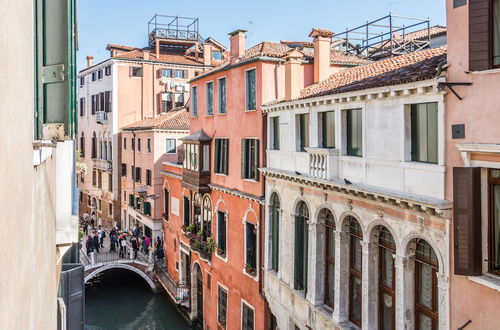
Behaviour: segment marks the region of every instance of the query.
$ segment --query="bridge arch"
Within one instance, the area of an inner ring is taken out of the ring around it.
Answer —
[[[148,284],[151,287],[152,291],[156,292],[157,288],[155,284],[151,278],[145,273],[139,269],[130,265],[126,264],[109,264],[97,268],[93,270],[87,275],[85,276],[84,281],[85,284],[91,279],[95,277],[98,274],[110,269],[125,269],[134,272],[143,278]]]

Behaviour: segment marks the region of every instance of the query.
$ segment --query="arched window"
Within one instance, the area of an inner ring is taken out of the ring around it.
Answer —
[[[111,162],[112,158],[112,142],[110,141],[108,141],[108,160],[110,160]]]
[[[395,272],[393,255],[396,251],[395,242],[393,237],[389,230],[383,226],[379,226],[379,236],[378,240],[379,250],[379,278],[378,283],[379,295],[378,300],[379,322],[379,329],[384,330],[390,330],[395,329]]]
[[[335,224],[334,217],[331,211],[325,208],[320,211],[319,216],[319,223],[323,225],[325,229],[325,275],[324,282],[325,288],[324,299],[324,303],[328,306],[332,308],[334,307],[334,296],[335,274]]]
[[[295,215],[295,241],[294,264],[294,289],[299,290],[303,290],[307,294],[307,275],[308,253],[308,231],[309,211],[306,203],[302,201],[297,204]]]
[[[361,328],[362,312],[362,294],[361,290],[362,286],[362,249],[361,245],[362,237],[362,231],[359,223],[353,216],[348,216],[346,220],[348,227],[348,233],[350,237],[350,242],[349,246],[350,250],[349,257],[350,257],[349,268],[349,320],[354,324]]]
[[[271,243],[271,269],[278,272],[279,264],[279,231],[280,203],[279,196],[274,192],[271,197],[270,209],[271,227],[270,239]]]
[[[102,142],[103,146],[103,153],[101,158],[105,160],[107,160],[107,141],[104,141]]]
[[[436,274],[438,269],[438,261],[435,253],[431,246],[424,239],[418,239],[416,242],[415,259],[415,313],[416,329],[438,329],[438,321],[439,317],[438,312],[437,278]]]
[[[203,201],[203,222],[202,229],[204,238],[206,238],[211,237],[212,223],[212,207],[210,197],[206,196]]]
[[[82,130],[80,140],[80,155],[83,159],[85,156],[85,140],[84,133]]]
[[[91,154],[92,158],[97,158],[97,139],[95,131],[94,133],[93,131],[92,142]]]

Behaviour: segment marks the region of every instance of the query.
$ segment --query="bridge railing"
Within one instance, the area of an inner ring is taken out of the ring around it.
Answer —
[[[189,307],[189,303],[190,293],[189,287],[186,285],[178,285],[169,275],[163,268],[157,267],[155,273],[157,277],[160,282],[165,288],[171,297],[176,303],[184,306]]]

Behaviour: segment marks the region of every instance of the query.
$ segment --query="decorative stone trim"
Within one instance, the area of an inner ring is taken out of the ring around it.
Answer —
[[[234,189],[227,188],[219,185],[213,184],[208,184],[209,187],[213,190],[225,193],[234,196],[252,201],[265,205],[265,199],[264,197],[260,197],[242,192],[238,190]]]

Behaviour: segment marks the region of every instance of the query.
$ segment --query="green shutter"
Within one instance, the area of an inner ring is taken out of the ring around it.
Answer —
[[[64,132],[67,138],[74,139],[77,131],[76,82],[76,31],[75,0],[35,0],[35,15],[35,120],[35,130],[34,134],[36,139],[53,138],[49,136],[43,136],[42,128],[43,124],[59,123],[64,124]]]
[[[255,153],[253,159],[254,174],[254,178],[253,179],[257,181],[259,180],[259,173],[258,169],[259,165],[259,140],[255,139],[254,141],[255,145]]]
[[[220,163],[219,165],[220,159],[220,148],[221,140],[219,139],[215,139],[215,143],[214,168],[215,173],[220,173]]]
[[[242,139],[241,142],[241,178],[245,179],[246,177],[246,160],[247,162],[246,155],[246,139]]]
[[[129,206],[132,206],[133,208],[134,204],[134,198],[133,194],[129,194]]]
[[[144,202],[144,212],[143,212],[145,215],[149,215],[150,217],[151,213],[151,206],[150,202]]]
[[[229,139],[225,139],[224,142],[224,162],[224,174],[228,175],[229,159],[228,155],[229,147]]]

